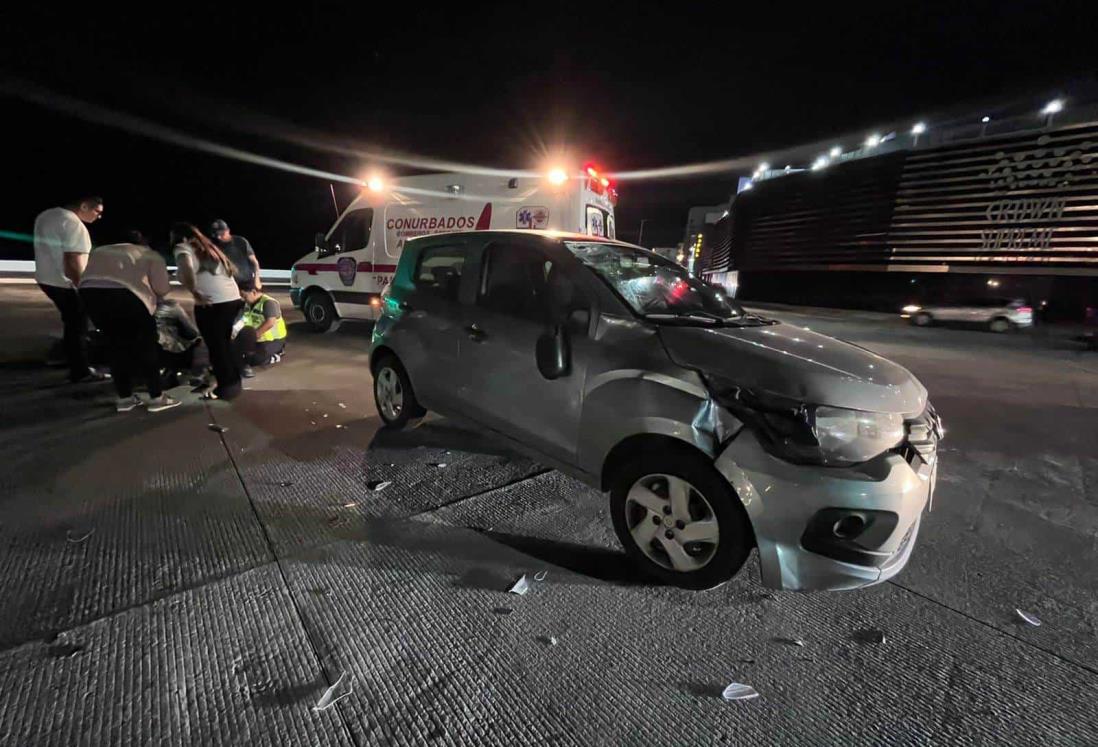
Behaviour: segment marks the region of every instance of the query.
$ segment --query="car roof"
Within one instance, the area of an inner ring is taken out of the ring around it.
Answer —
[[[435,233],[410,239],[409,242],[446,237],[453,237],[469,235],[495,235],[508,236],[517,235],[528,236],[532,235],[553,240],[568,241],[582,241],[588,243],[601,243],[617,245],[649,251],[643,247],[619,240],[579,233],[562,231],[527,229],[488,229],[486,230],[462,231],[455,231],[443,233]]]

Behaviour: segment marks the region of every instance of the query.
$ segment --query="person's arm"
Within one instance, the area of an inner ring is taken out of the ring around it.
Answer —
[[[73,286],[78,286],[87,264],[88,254],[83,252],[64,252],[62,264],[65,277],[69,279]]]
[[[252,265],[254,273],[254,279],[256,290],[262,290],[262,283],[260,277],[260,265],[251,244],[245,238],[245,242],[248,262]]]
[[[166,265],[158,256],[149,260],[149,266],[147,275],[150,287],[159,300],[167,296],[171,289],[170,282],[167,272]]]

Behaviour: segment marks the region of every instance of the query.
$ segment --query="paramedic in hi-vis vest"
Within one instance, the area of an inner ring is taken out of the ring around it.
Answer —
[[[269,365],[279,362],[284,349],[287,330],[278,301],[256,289],[254,282],[249,280],[241,285],[241,296],[245,303],[240,317],[234,327],[234,349],[242,364],[242,375],[247,378],[255,375],[251,367],[255,365]]]

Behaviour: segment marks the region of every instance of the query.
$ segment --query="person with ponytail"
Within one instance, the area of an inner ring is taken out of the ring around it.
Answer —
[[[181,282],[195,299],[195,320],[208,349],[217,386],[206,389],[203,396],[212,399],[234,399],[242,390],[239,364],[232,350],[232,328],[243,305],[234,275],[233,264],[220,248],[191,224],[177,223],[171,228],[171,240]]]

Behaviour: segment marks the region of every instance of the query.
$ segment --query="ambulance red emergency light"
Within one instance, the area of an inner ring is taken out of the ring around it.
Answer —
[[[591,163],[574,173],[556,168],[543,175],[512,177],[446,173],[404,177],[388,181],[372,177],[357,198],[326,233],[316,235],[315,249],[293,264],[290,295],[295,306],[302,309],[311,327],[323,332],[335,329],[342,319],[375,320],[378,315],[380,294],[391,280],[405,241],[414,237],[445,232],[506,229],[558,230],[614,238],[617,192],[613,181]]]

